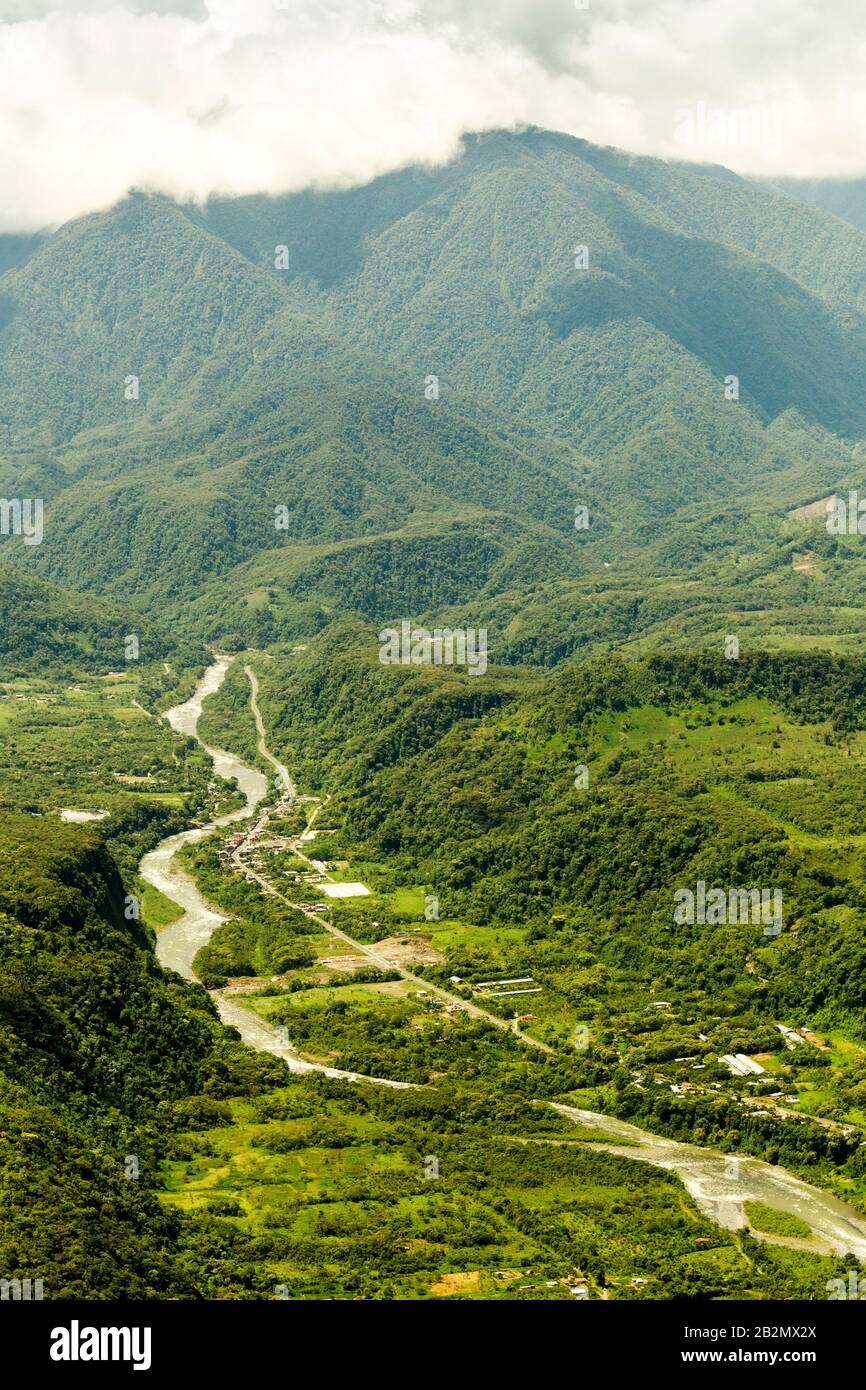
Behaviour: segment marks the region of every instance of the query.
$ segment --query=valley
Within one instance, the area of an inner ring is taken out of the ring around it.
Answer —
[[[772,1211],[795,1213],[807,1238],[794,1243],[790,1237],[761,1234],[772,1227],[757,1227],[757,1237],[806,1250],[862,1255],[866,1248],[866,1218],[781,1170],[753,1160],[721,1156],[712,1161],[695,1147],[653,1137],[633,1126],[584,1109],[554,1104],[554,1108],[578,1123],[585,1132],[597,1129],[625,1141],[625,1148],[608,1144],[606,1149],[628,1159],[633,1152],[678,1174],[703,1211],[723,1227],[737,1228],[747,1225],[743,1207],[765,1197]],[[216,996],[223,1021],[234,1023],[247,1043],[285,1058],[291,1069],[316,1068],[330,1076],[355,1081],[371,1079],[300,1060],[274,1030],[260,1024],[247,1024],[250,995],[239,995],[240,1006],[226,1007],[226,994],[218,991]],[[256,866],[267,851],[268,812],[258,817],[231,851],[231,865],[269,896],[291,904]],[[267,749],[266,733],[257,702],[258,681],[248,664],[243,672],[250,681],[250,706],[255,719],[259,753],[279,770],[280,782],[291,789],[276,805],[275,814],[285,814],[296,795],[288,771]],[[182,711],[168,711],[168,721],[194,734],[205,694],[215,694],[225,676],[227,664],[223,658],[203,678],[199,692]],[[389,961],[302,907],[308,918],[353,949],[351,960],[370,959],[380,972],[389,970]],[[447,999],[460,1011],[505,1027],[503,1022],[405,970],[390,971],[406,981],[429,986],[421,994]],[[219,921],[211,913],[209,923],[195,935],[187,926],[185,933],[187,960]],[[162,933],[157,950],[164,964],[178,966],[178,954],[168,939],[177,928]],[[240,764],[220,753],[214,765],[237,778]],[[300,838],[287,842],[295,858],[314,870],[318,865],[299,851]],[[363,993],[374,1001],[379,987],[367,987]],[[201,917],[207,909],[199,898]],[[142,875],[148,877],[148,866],[143,864]],[[169,841],[172,854],[179,845]],[[396,1086],[412,1083],[385,1082]],[[320,881],[330,876],[318,874]]]
[[[632,155],[533,127],[465,136],[458,157],[344,188],[187,202],[142,189],[47,234],[0,243],[0,1248],[3,1270],[43,1280],[47,1298],[198,1300],[762,1301],[823,1299],[866,1258],[866,560],[857,526],[828,526],[827,499],[862,493],[866,437],[866,232],[833,213],[834,197],[708,167]],[[774,921],[704,907],[765,890]],[[23,521],[22,500],[39,499],[39,537]]]

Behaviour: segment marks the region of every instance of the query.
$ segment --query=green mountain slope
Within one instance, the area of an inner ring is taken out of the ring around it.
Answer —
[[[132,607],[111,603],[90,595],[73,594],[17,566],[0,564],[0,680],[23,674],[59,676],[84,671],[104,672],[122,667],[127,660],[161,661],[172,655],[184,661],[197,661],[201,653],[167,636],[153,620]],[[130,658],[125,643],[131,635],[137,639],[137,656]]]
[[[866,230],[866,180],[858,178],[848,180],[816,179],[775,179],[772,184],[790,197],[812,208],[820,208],[849,223],[861,230]]]
[[[161,199],[134,198],[112,212],[71,226],[2,283],[8,311],[0,339],[0,413],[15,444],[0,465],[0,477],[9,495],[27,488],[46,497],[46,536],[37,556],[13,538],[10,550],[66,584],[163,603],[167,594],[187,593],[262,551],[392,532],[430,516],[461,516],[467,521],[503,512],[530,530],[569,529],[585,462],[564,443],[543,449],[524,429],[507,427],[463,401],[446,411],[424,397],[424,376],[383,367],[341,343],[305,309],[291,304],[276,282]],[[138,377],[139,399],[123,398],[129,374]]]
[[[864,417],[859,401],[864,380],[864,245],[858,233],[728,172],[633,158],[541,131],[519,136],[495,135],[471,141],[464,158],[440,172],[393,174],[362,191],[214,204],[206,222],[263,264],[277,233],[292,249],[292,272],[354,340],[442,374],[443,389],[471,390],[505,410],[567,437],[604,466],[604,482],[617,493],[638,492],[642,510],[666,511],[689,496],[715,496],[755,466],[762,448],[760,423],[790,407],[830,429],[862,435]],[[728,372],[740,376],[742,410],[730,409],[721,385]],[[587,245],[589,269],[574,268],[574,246]]]
[[[159,1160],[174,1126],[171,1107],[202,1091],[210,1076],[231,1074],[232,1045],[224,1042],[212,1008],[202,992],[164,977],[138,924],[125,920],[123,888],[110,856],[93,833],[35,816],[0,815],[0,936],[3,946],[0,970],[0,1253],[6,1277],[42,1278],[45,1298],[246,1296],[260,1282],[244,1262],[231,1228],[222,1223],[188,1221],[161,1207]]]
[[[640,160],[545,132],[470,138],[462,158],[438,171],[406,170],[349,192],[214,202],[201,211],[142,194],[63,229],[0,280],[0,491],[46,498],[46,538],[39,548],[8,540],[9,557],[68,587],[123,598],[201,637],[249,642],[295,639],[348,612],[379,621],[411,611],[496,627],[507,659],[558,659],[594,638],[599,595],[611,594],[614,641],[649,631],[636,617],[666,575],[699,580],[689,596],[660,596],[655,615],[689,609],[704,641],[711,608],[733,608],[745,574],[773,582],[748,596],[787,628],[801,593],[789,573],[797,547],[821,543],[785,513],[858,478],[866,423],[866,318],[862,315],[864,235],[769,188],[715,169]],[[851,587],[834,555],[827,555],[824,607],[845,607]],[[589,506],[590,530],[574,532],[575,507]],[[739,377],[740,399],[725,399],[725,377]],[[276,247],[289,247],[289,268],[275,270]],[[588,269],[574,267],[575,246],[588,247]],[[424,396],[431,374],[439,378],[439,399]]]

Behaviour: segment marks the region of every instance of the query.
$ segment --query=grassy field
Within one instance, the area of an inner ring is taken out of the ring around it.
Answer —
[[[793,1214],[782,1212],[759,1201],[747,1201],[743,1206],[751,1228],[759,1232],[787,1237],[809,1239],[813,1234],[809,1226]]]
[[[823,1288],[836,1262],[807,1254],[763,1247],[757,1263],[742,1235],[719,1230],[703,1217],[677,1182],[664,1173],[586,1148],[574,1140],[582,1134],[553,1115],[533,1116],[533,1130],[522,1132],[512,1121],[491,1129],[460,1120],[450,1104],[436,1120],[422,1114],[425,1101],[301,1079],[265,1099],[230,1101],[230,1122],[178,1136],[178,1154],[164,1165],[165,1203],[183,1210],[205,1210],[225,1217],[252,1238],[278,1297],[343,1297],[417,1299],[486,1299],[657,1298],[687,1291],[713,1296],[771,1297],[771,1287],[814,1291]]]
[[[156,930],[175,918],[176,908],[152,889],[132,881],[140,854],[164,835],[187,826],[192,819],[215,814],[239,804],[238,795],[213,776],[211,762],[202,749],[176,735],[151,705],[160,686],[165,689],[165,704],[174,697],[178,676],[160,665],[137,667],[107,676],[83,675],[73,683],[28,678],[0,684],[0,807],[52,817],[66,811],[109,814],[96,823],[115,852],[131,890],[141,898],[143,918]]]
[[[158,931],[176,921],[183,915],[183,909],[150,884],[144,884],[141,896],[141,915],[146,924],[154,930]]]

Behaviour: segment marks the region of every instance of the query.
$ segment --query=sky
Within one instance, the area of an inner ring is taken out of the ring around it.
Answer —
[[[641,154],[720,163],[746,175],[844,178],[866,175],[866,11],[861,0],[62,0],[0,0],[0,232],[37,230],[110,205],[135,186],[186,199],[357,184],[409,163],[437,164],[456,156],[465,132],[538,125]]]

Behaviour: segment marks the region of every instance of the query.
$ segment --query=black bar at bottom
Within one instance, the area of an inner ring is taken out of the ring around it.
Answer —
[[[476,1364],[488,1377],[499,1363],[514,1375],[514,1358],[538,1360],[540,1373],[552,1354],[571,1363],[576,1375],[593,1369],[671,1373],[699,1384],[707,1371],[760,1371],[770,1384],[794,1370],[822,1376],[860,1363],[865,1318],[857,1300],[817,1302],[608,1302],[596,1300],[552,1304],[455,1301],[456,1307],[436,1302],[273,1302],[0,1302],[0,1332],[6,1365],[14,1365],[17,1378],[31,1369],[58,1381],[130,1374],[138,1379],[186,1372],[214,1376],[217,1385],[238,1374],[248,1380],[280,1368],[293,1379],[303,1363],[308,1373],[317,1363],[330,1380],[342,1363],[357,1376],[364,1368],[393,1376],[385,1367],[397,1348],[405,1348],[414,1363],[413,1376],[470,1370]]]

